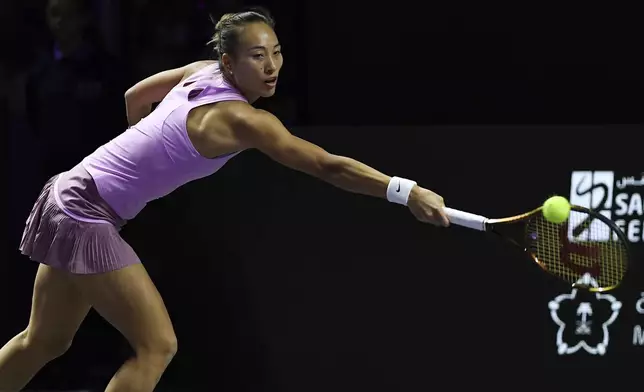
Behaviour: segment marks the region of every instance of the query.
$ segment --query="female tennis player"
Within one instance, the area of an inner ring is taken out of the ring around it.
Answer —
[[[0,349],[0,391],[18,391],[48,362],[64,353],[91,307],[122,333],[137,353],[121,367],[108,385],[106,391],[152,391],[177,350],[177,339],[163,301],[135,252],[119,235],[119,229],[142,210],[147,202],[164,196],[186,183],[213,174],[234,156],[246,149],[258,149],[279,163],[311,175],[347,191],[381,198],[407,206],[419,221],[445,226],[449,224],[441,197],[410,180],[386,175],[350,158],[334,155],[289,133],[277,118],[250,105],[259,98],[273,96],[283,61],[272,18],[260,10],[224,15],[217,24],[211,42],[218,57],[216,61],[203,61],[159,73],[139,82],[126,92],[127,114],[130,126],[124,133],[102,146],[69,171],[55,176],[46,183],[28,218],[20,247],[22,253],[40,263],[35,280],[31,316],[27,327]],[[161,102],[153,112],[151,104]]]

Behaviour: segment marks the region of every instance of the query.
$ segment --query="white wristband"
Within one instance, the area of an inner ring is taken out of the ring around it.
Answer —
[[[412,189],[417,183],[414,181],[398,177],[392,177],[388,185],[387,192],[387,200],[394,203],[405,205],[407,205],[409,195]]]

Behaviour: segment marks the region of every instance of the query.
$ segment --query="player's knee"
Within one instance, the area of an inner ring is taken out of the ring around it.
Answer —
[[[49,360],[55,359],[65,354],[72,345],[73,337],[58,335],[54,333],[52,334],[39,334],[27,329],[21,333],[21,338],[23,342],[23,346],[27,349]]]
[[[142,356],[151,357],[159,360],[162,362],[166,363],[170,362],[177,352],[178,346],[176,335],[173,333],[171,334],[161,335],[151,340],[144,345],[135,348],[137,355]]]
[[[176,336],[173,334],[159,341],[159,353],[164,357],[168,359],[168,361],[172,359],[176,354],[178,350],[178,342]]]

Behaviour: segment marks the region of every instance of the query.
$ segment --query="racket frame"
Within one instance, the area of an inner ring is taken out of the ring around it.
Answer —
[[[513,244],[521,249],[543,270],[551,275],[556,276],[549,271],[533,252],[528,249],[527,244],[521,244],[514,239],[504,235],[497,231],[496,226],[504,224],[511,224],[526,221],[531,217],[537,214],[541,214],[543,207],[541,206],[528,212],[509,217],[501,218],[486,218],[483,223],[483,231],[494,234]],[[616,234],[625,247],[627,262],[624,276],[629,270],[632,256],[628,241],[624,232],[610,219],[594,210],[578,205],[571,205],[571,211],[585,213],[601,221],[611,228]],[[573,283],[571,287],[586,290],[592,292],[605,292],[613,290],[620,286],[622,280],[615,285],[604,287],[594,287],[580,283]],[[524,225],[523,239],[528,237],[528,225]],[[561,224],[568,224],[567,221]]]

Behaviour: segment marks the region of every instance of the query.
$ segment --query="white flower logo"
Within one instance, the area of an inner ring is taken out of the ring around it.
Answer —
[[[608,328],[617,318],[622,305],[614,296],[606,294],[596,293],[595,296],[598,301],[609,301],[612,313],[608,319],[601,324],[602,335],[601,342],[594,347],[589,345],[586,341],[582,339],[576,344],[571,346],[563,340],[563,335],[567,325],[559,318],[558,311],[562,302],[567,301],[575,300],[578,289],[573,288],[569,294],[563,294],[558,296],[548,304],[550,311],[551,318],[558,326],[556,341],[559,355],[573,354],[583,348],[587,352],[593,355],[604,355],[609,343],[609,335]],[[575,335],[590,335],[592,324],[590,319],[593,315],[593,310],[591,304],[587,302],[580,302],[575,312],[579,318],[575,324]],[[598,287],[597,283],[590,275],[586,274],[577,281],[577,283],[593,287]]]

